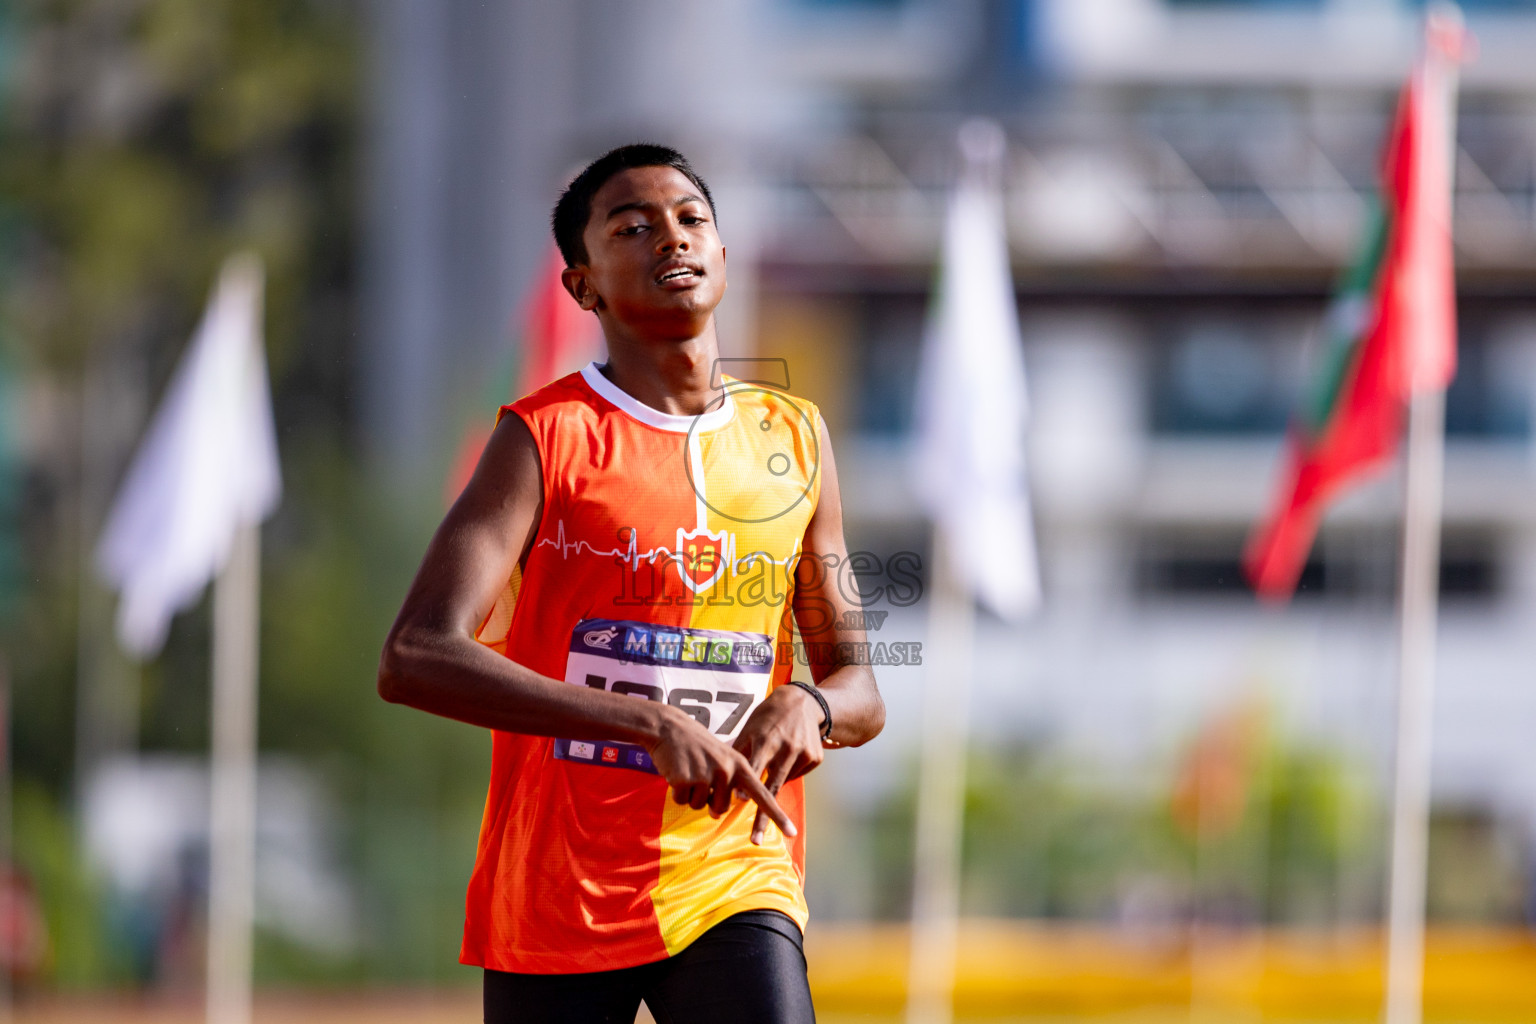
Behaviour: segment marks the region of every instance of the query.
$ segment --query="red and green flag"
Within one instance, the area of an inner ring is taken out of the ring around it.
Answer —
[[[1440,59],[1421,59],[1403,90],[1382,165],[1382,186],[1360,254],[1344,278],[1324,323],[1321,365],[1311,393],[1294,416],[1286,446],[1284,473],[1271,512],[1252,534],[1244,555],[1244,572],[1261,597],[1284,600],[1293,593],[1326,505],[1345,488],[1380,471],[1396,453],[1410,396],[1449,386],[1456,364],[1455,292],[1451,242],[1452,89],[1443,68],[1459,57],[1460,33],[1431,31],[1428,42]]]

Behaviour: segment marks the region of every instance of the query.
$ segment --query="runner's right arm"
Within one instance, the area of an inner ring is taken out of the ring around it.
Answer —
[[[496,428],[469,483],[436,532],[383,648],[377,686],[383,699],[483,727],[510,732],[586,740],[616,740],[644,745],[662,777],[677,791],[707,787],[711,814],[724,814],[736,790],[746,793],[790,836],[796,830],[745,757],[677,708],[552,679],[511,661],[477,642],[474,635],[532,542],[542,511],[542,485],[539,453],[534,438],[519,415],[505,415]]]

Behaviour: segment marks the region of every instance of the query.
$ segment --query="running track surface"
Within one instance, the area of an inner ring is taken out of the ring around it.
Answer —
[[[1254,1024],[1375,1024],[1381,1000],[1381,940],[1375,931],[1254,931],[1196,936],[1041,923],[968,920],[961,925],[956,992],[960,1020],[985,1020],[992,1024],[1170,1024],[1250,1022]],[[1530,1024],[1536,1017],[1536,933],[1527,929],[1435,929],[1427,935],[1426,1020],[1431,1024]],[[901,1021],[908,937],[902,926],[828,924],[812,927],[806,942],[821,1024],[896,1024]],[[258,996],[254,1024],[472,1024],[480,1019],[478,989],[468,986],[454,990],[376,990],[327,994],[264,992]],[[17,1006],[9,1022],[0,1006],[0,1024],[203,1024],[199,993],[184,991],[175,997],[42,994]]]

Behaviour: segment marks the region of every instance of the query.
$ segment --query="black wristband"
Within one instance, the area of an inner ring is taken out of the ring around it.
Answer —
[[[833,725],[830,706],[818,687],[800,680],[790,679],[787,683],[801,688],[812,695],[820,706],[824,716],[824,720],[820,730],[820,738],[825,742],[829,740]]]

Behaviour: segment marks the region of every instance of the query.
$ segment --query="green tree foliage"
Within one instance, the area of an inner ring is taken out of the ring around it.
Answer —
[[[1366,909],[1339,900],[1360,863],[1375,863],[1371,827],[1376,806],[1357,769],[1334,751],[1303,745],[1285,746],[1268,736],[1260,746],[1240,815],[1220,830],[1194,835],[1179,821],[1170,794],[1176,791],[1176,773],[1146,777],[1141,785],[1128,785],[1123,775],[1067,757],[1052,748],[1029,743],[976,749],[968,767],[963,864],[962,910],[978,916],[1185,922],[1195,915],[1245,923],[1329,923]],[[877,916],[900,918],[909,911],[915,776],[897,791],[868,819]],[[1368,868],[1366,883],[1374,898],[1380,874]]]
[[[278,376],[291,372],[312,344],[334,348],[342,342],[318,330],[316,301],[350,280],[357,87],[356,28],[346,6],[302,0],[144,0],[108,3],[85,0],[22,0],[15,10],[16,45],[0,157],[0,185],[17,221],[5,296],[12,337],[34,361],[60,368],[76,367],[96,347],[120,344],[133,332],[153,331],[162,362],[169,362],[194,319],[220,260],[233,249],[253,246],[263,257],[269,273],[269,342]]]
[[[94,422],[86,381],[105,377],[107,397],[137,390],[140,424],[194,330],[221,260],[237,248],[258,251],[267,270],[266,338],[285,481],[284,505],[264,532],[260,744],[300,758],[329,789],[339,816],[330,824],[360,908],[359,946],[323,959],[275,934],[258,935],[258,977],[266,981],[465,980],[456,961],[464,885],[473,857],[491,744],[487,734],[379,702],[372,684],[380,642],[431,525],[374,503],[360,464],[353,403],[361,356],[356,343],[361,6],[344,0],[21,0],[7,8],[8,45],[0,44],[0,350],[43,414],[25,470],[21,611],[0,626],[14,684],[15,767],[27,799],[18,809],[16,856],[39,882],[57,945],[54,981],[97,985],[133,976],[98,886],[83,872],[71,820],[78,623],[108,628],[80,610],[89,529],[83,525],[80,424]],[[200,754],[207,746],[207,603],[175,621],[165,653],[141,669],[141,749]],[[116,476],[134,438],[115,443]]]

